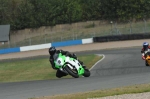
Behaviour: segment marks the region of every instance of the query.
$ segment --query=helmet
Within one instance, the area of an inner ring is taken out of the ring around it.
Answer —
[[[148,48],[149,44],[148,42],[144,42],[143,45],[144,50],[146,50]]]
[[[50,47],[49,50],[49,54],[52,55],[56,52],[56,48],[54,47]]]

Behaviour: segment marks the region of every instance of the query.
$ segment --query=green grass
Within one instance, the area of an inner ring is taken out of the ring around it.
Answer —
[[[39,59],[23,60],[14,60],[7,62],[9,61],[3,62],[1,62],[0,67],[0,82],[12,82],[25,81],[38,80],[55,79],[56,79],[55,75],[56,71],[52,69],[48,58],[43,58],[41,59],[37,58]],[[96,62],[100,59],[102,58],[102,56],[92,55],[87,55],[83,56],[79,56],[78,58],[82,61],[83,61],[86,66],[87,64],[87,68],[89,68]],[[67,77],[69,77],[68,75]]]

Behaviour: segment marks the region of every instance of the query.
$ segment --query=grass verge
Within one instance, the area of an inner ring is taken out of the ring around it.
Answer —
[[[5,61],[1,61],[0,68],[0,82],[13,82],[24,81],[41,80],[52,79],[56,79],[55,75],[56,71],[52,69],[50,65],[49,60],[48,58],[39,58],[35,59],[26,59],[24,60],[20,59],[22,60]],[[85,65],[86,65],[88,69],[89,68],[96,62],[102,58],[102,56],[92,55],[86,55],[82,56],[77,57],[82,61],[83,61]],[[69,75],[65,77],[70,77]]]
[[[126,87],[116,88],[104,90],[98,90],[87,92],[82,93],[70,94],[61,95],[49,96],[45,97],[44,95],[44,97],[34,98],[29,98],[32,99],[99,99],[101,97],[112,96],[117,95],[128,94],[137,93],[150,92],[150,84],[139,84],[141,85],[128,86]]]

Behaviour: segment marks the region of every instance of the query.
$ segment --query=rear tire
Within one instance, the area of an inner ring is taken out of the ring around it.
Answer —
[[[60,78],[64,76],[66,76],[68,75],[63,72],[59,70],[57,70],[56,75],[56,77]]]
[[[75,78],[79,78],[79,75],[74,73],[68,66],[65,66],[64,68],[68,73],[69,74],[73,77]]]
[[[90,75],[90,71],[87,69],[85,69],[83,76],[85,77],[89,77]]]

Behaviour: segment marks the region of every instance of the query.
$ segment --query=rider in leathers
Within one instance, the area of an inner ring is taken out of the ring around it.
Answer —
[[[49,50],[50,57],[49,60],[53,69],[57,70],[56,75],[56,77],[60,78],[67,75],[68,74],[66,74],[58,69],[54,67],[56,66],[55,65],[53,57],[54,54],[57,53],[59,54],[60,52],[64,55],[77,59],[76,55],[74,54],[72,54],[67,51],[60,50],[56,50],[56,48],[54,47],[50,47]],[[78,60],[83,67],[86,68],[83,64],[83,62],[82,62],[79,60]]]
[[[142,59],[145,60],[146,56],[145,58],[145,53],[146,51],[150,51],[150,47],[148,42],[144,42],[143,44],[143,48],[141,50],[142,55]]]

